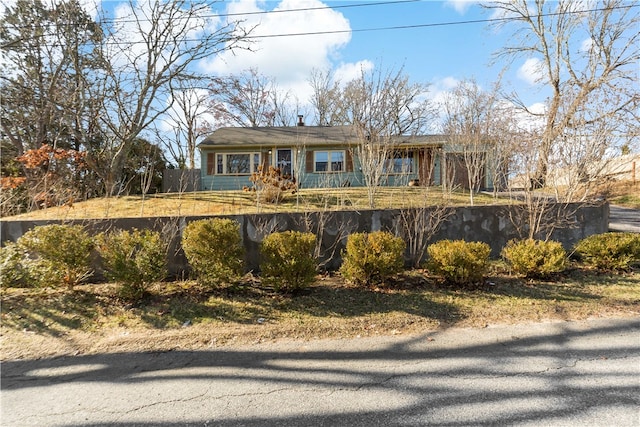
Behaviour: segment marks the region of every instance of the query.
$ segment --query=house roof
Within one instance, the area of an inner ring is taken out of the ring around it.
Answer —
[[[292,126],[290,127],[256,127],[252,128],[232,127],[219,128],[197,145],[201,148],[220,147],[275,146],[293,146],[297,145],[316,146],[326,146],[345,145],[357,143],[358,138],[354,126]],[[401,136],[393,137],[396,143],[408,146],[418,145],[441,146],[446,142],[447,137],[443,135],[422,135],[418,136]]]

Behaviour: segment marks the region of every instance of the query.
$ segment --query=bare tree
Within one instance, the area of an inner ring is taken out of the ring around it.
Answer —
[[[344,111],[342,107],[342,90],[340,82],[332,74],[330,70],[325,70],[313,69],[308,81],[312,89],[311,104],[315,113],[317,126],[330,126],[346,124],[348,121],[344,115]]]
[[[199,139],[207,134],[210,127],[206,119],[206,109],[208,101],[208,95],[205,89],[200,86],[201,79],[197,78],[179,79],[172,88],[171,99],[174,107],[167,111],[167,118],[163,123],[173,128],[173,132],[167,133],[163,125],[155,129],[156,138],[161,141],[163,146],[173,158],[179,169],[196,169],[196,164],[195,160],[197,143]]]
[[[431,199],[431,186],[418,187],[418,193],[415,198],[408,199],[409,203],[401,209],[397,221],[395,234],[403,238],[406,243],[410,262],[413,267],[419,267],[424,260],[428,246],[442,225],[455,211],[444,203],[434,203]],[[422,165],[427,182],[431,182],[435,169],[436,154],[442,154],[441,149],[439,153],[434,150],[427,165]]]
[[[379,188],[384,183],[384,178],[388,176],[387,161],[393,154],[394,148],[392,140],[389,136],[370,135],[363,128],[357,128],[357,136],[358,142],[353,149],[355,156],[358,160],[367,192],[369,207],[376,208],[375,198]]]
[[[341,105],[348,123],[354,127],[358,141],[353,150],[359,162],[368,195],[369,206],[374,209],[376,192],[389,172],[389,160],[393,158],[399,136],[411,136],[423,133],[432,117],[431,105],[425,96],[429,87],[419,83],[411,83],[402,70],[378,71],[366,72],[363,68],[359,77],[346,85],[343,91]]]
[[[120,190],[124,162],[134,140],[171,107],[171,90],[179,79],[188,73],[189,66],[199,60],[226,50],[244,47],[250,30],[244,29],[239,21],[228,21],[212,30],[210,3],[195,3],[184,0],[168,2],[158,2],[151,0],[136,2],[130,0],[128,6],[130,14],[126,20],[116,20],[108,29],[108,36],[103,55],[110,60],[101,89],[104,110],[102,121],[107,130],[102,142],[92,150],[91,157],[99,168],[108,195],[114,194]]]
[[[272,122],[267,125],[272,126],[292,126],[296,124],[299,116],[305,116],[305,114],[307,107],[301,103],[297,96],[293,95],[288,91],[281,90],[276,83],[274,85],[274,89],[271,94],[271,101],[273,108]]]
[[[562,143],[557,145],[551,153],[550,160],[552,167],[548,176],[549,185],[554,189],[556,200],[570,202],[570,201],[579,202],[590,201],[597,197],[603,185],[607,184],[608,179],[606,172],[611,161],[611,157],[607,153],[618,137],[615,128],[615,120],[588,123],[588,113],[580,111],[575,114],[574,121],[578,125],[566,130],[562,136]]]
[[[501,192],[508,190],[509,186],[509,179],[513,174],[511,167],[514,155],[518,148],[519,123],[517,116],[518,109],[506,99],[502,98],[497,103],[493,112],[492,131],[487,161],[486,163],[487,173],[491,180],[493,187],[493,191],[494,199]]]
[[[635,126],[640,98],[637,93],[638,82],[637,65],[640,58],[640,16],[635,4],[622,0],[582,1],[509,0],[493,2],[486,6],[501,13],[506,19],[500,25],[515,25],[513,43],[502,48],[496,58],[508,58],[525,57],[533,64],[537,74],[536,83],[552,92],[543,115],[530,111],[518,97],[513,97],[524,110],[534,116],[542,117],[544,123],[537,149],[535,174],[532,178],[532,184],[537,187],[545,185],[553,152],[557,145],[562,143],[567,132],[573,133],[577,127],[616,119],[620,123],[619,134],[626,134],[630,126]]]
[[[214,127],[228,126],[255,127],[273,125],[276,113],[273,103],[273,94],[275,90],[275,82],[273,78],[262,75],[254,67],[239,74],[212,78],[209,88],[210,97],[209,112],[214,116]]]
[[[453,151],[461,153],[470,194],[470,204],[474,205],[474,194],[479,191],[489,171],[487,166],[489,161],[495,161],[503,130],[501,123],[502,119],[499,92],[499,83],[494,85],[490,91],[483,90],[474,79],[460,81],[455,88],[446,95],[442,103],[444,118],[443,131],[448,137]]]

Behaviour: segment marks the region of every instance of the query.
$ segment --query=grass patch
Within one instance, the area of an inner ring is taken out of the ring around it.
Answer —
[[[612,199],[611,202],[616,205],[636,209],[640,209],[640,196],[636,195],[629,194],[629,195],[620,196]]]
[[[343,188],[304,189],[295,195],[289,194],[280,204],[257,203],[253,193],[241,191],[206,191],[187,193],[171,193],[142,196],[128,196],[94,199],[67,206],[54,207],[4,218],[14,220],[47,220],[98,219],[132,217],[222,215],[232,215],[279,212],[301,212],[317,210],[369,209],[366,189],[359,187]],[[469,192],[459,191],[445,195],[439,187],[410,187],[382,187],[377,190],[376,208],[381,209],[443,205],[464,205],[469,203]],[[508,199],[498,199],[485,194],[474,195],[474,203],[480,205],[503,203],[508,203]]]
[[[408,272],[393,284],[377,288],[356,287],[346,284],[339,276],[319,277],[311,287],[291,295],[278,294],[249,279],[246,286],[238,290],[205,290],[193,281],[154,284],[149,296],[133,306],[118,299],[115,286],[107,284],[77,286],[74,291],[63,290],[5,289],[2,293],[2,342],[4,359],[115,351],[138,351],[206,348],[232,343],[244,344],[279,339],[349,338],[358,336],[412,334],[449,326],[480,327],[492,324],[555,320],[575,320],[593,317],[640,315],[640,271],[623,274],[605,274],[583,269],[575,269],[553,281],[528,280],[497,273],[478,287],[459,289],[445,286],[439,280],[420,271]]]
[[[620,181],[618,182],[610,183],[603,192],[608,195],[612,204],[635,209],[640,209],[640,181],[632,182],[634,181]]]

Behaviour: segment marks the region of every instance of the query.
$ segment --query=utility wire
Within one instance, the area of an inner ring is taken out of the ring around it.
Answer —
[[[492,18],[458,21],[394,26],[343,30],[336,30],[309,32],[259,35],[251,35],[247,36],[248,40],[284,37],[323,35],[351,33],[386,31],[452,26],[462,25],[483,24],[497,23],[521,20],[525,18],[513,17]],[[608,8],[598,8],[561,12],[553,12],[537,15],[530,15],[529,18],[536,19],[535,18],[556,16],[564,14],[575,14],[588,13],[609,10],[631,9],[632,8],[640,7],[640,4],[633,4],[629,5],[619,6]],[[380,3],[367,3],[337,6],[333,8],[327,7],[274,11],[254,12],[257,13],[262,13],[285,12],[320,9],[332,9],[340,7],[352,7],[385,4],[394,4],[412,2],[420,0],[402,0]],[[195,38],[193,39],[182,39],[181,42],[196,42],[201,39]],[[15,45],[17,41],[13,41],[0,47],[4,48]],[[116,42],[105,42],[104,45],[117,45],[122,43]],[[130,45],[145,43],[144,41],[131,41]]]
[[[397,0],[393,1],[386,1],[378,2],[360,3],[344,5],[326,6],[311,7],[307,8],[270,10],[249,12],[228,13],[220,14],[209,14],[201,15],[202,18],[235,17],[238,16],[265,15],[270,14],[294,12],[304,12],[306,11],[344,9],[349,8],[362,7],[386,5],[391,5],[407,3],[413,3],[423,1],[421,0]],[[125,22],[138,22],[135,20],[117,20],[118,23]]]
[[[405,3],[414,3],[424,1],[422,0],[396,0],[392,1],[388,1],[348,4],[346,5],[324,6],[290,9],[269,10],[248,12],[226,13],[217,13],[197,15],[196,18],[211,18],[234,17],[261,15],[266,15],[282,13],[299,12],[322,10],[329,10],[376,6],[404,4]],[[105,24],[112,24],[133,23],[151,21],[148,19],[121,19],[111,18],[109,19],[104,19],[98,23]],[[157,19],[162,20],[174,19],[178,20],[195,18],[193,16],[188,16],[184,17],[162,18]],[[25,25],[16,28],[26,28],[29,26]],[[68,23],[65,25],[79,25],[74,23]]]
[[[249,36],[254,39],[314,35],[321,35],[347,33],[366,32],[396,30],[448,26],[477,24],[498,23],[503,22],[523,20],[525,18],[515,17],[505,17],[501,18],[493,18],[459,21],[453,21],[434,23],[407,25],[383,27],[359,29],[324,31],[314,32],[292,33],[263,35]],[[541,17],[546,17],[557,16],[563,14],[573,14],[586,13],[609,10],[626,9],[630,9],[636,7],[640,7],[640,3],[634,5],[620,6],[609,8],[599,8],[565,12],[556,12],[537,15],[531,15],[530,18],[535,19]]]

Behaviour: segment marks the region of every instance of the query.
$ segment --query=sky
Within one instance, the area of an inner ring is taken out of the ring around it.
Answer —
[[[491,12],[482,8],[475,2],[461,0],[437,1],[377,1],[293,0],[271,1],[240,0],[223,3],[226,7],[222,13],[234,13],[327,7],[331,9],[252,15],[244,17],[248,22],[258,24],[254,34],[258,36],[331,31],[342,31],[334,34],[306,35],[257,38],[254,52],[228,53],[201,64],[203,72],[215,74],[229,74],[252,68],[276,79],[280,87],[289,89],[304,99],[311,93],[307,81],[311,69],[331,69],[346,80],[355,76],[360,68],[403,69],[413,82],[430,83],[430,97],[437,98],[438,94],[451,88],[460,80],[473,78],[482,86],[488,88],[499,78],[506,63],[492,63],[493,56],[505,43],[511,33],[506,30],[499,31],[484,22],[460,23],[491,18]],[[531,105],[544,101],[543,94],[534,90],[535,58],[523,59],[510,65],[502,78],[504,85],[519,90],[526,104]],[[367,4],[359,7],[349,7],[356,4]]]
[[[402,69],[412,82],[430,84],[429,97],[435,100],[461,80],[474,78],[483,88],[489,88],[501,75],[504,88],[517,90],[527,106],[540,105],[544,100],[544,93],[537,90],[535,84],[536,58],[520,58],[504,71],[505,62],[492,64],[492,55],[506,43],[511,32],[490,27],[487,22],[473,22],[492,18],[491,11],[482,8],[477,1],[463,0],[226,0],[214,2],[211,16],[232,14],[233,19],[244,19],[246,26],[256,26],[251,35],[256,36],[251,52],[243,51],[226,52],[206,59],[197,64],[198,72],[211,75],[225,75],[234,74],[253,68],[263,75],[274,78],[279,88],[292,94],[302,103],[306,103],[312,91],[308,81],[312,69],[331,70],[344,82],[354,78],[361,69],[395,70]],[[97,18],[99,9],[106,13],[107,19],[121,18],[130,23],[127,1],[114,0],[80,0],[90,14]],[[321,32],[327,34],[301,35],[295,34]],[[5,0],[0,9],[15,0]]]
[[[536,82],[538,58],[522,56],[509,63],[494,61],[496,52],[512,41],[513,28],[497,28],[484,21],[495,18],[491,11],[481,7],[478,1],[464,0],[230,0],[214,2],[208,18],[215,22],[229,15],[234,19],[244,19],[245,25],[255,28],[251,34],[255,37],[252,51],[234,51],[211,56],[194,65],[198,72],[213,76],[236,74],[252,68],[276,81],[279,89],[291,93],[302,104],[307,104],[312,91],[308,81],[313,69],[330,70],[344,82],[356,77],[361,69],[401,70],[415,83],[427,83],[430,89],[427,96],[435,102],[462,80],[473,79],[483,88],[488,89],[500,78],[504,91],[516,92],[531,110],[542,111],[546,93]],[[106,19],[121,18],[132,26],[127,2],[116,0],[80,0],[96,18],[103,11]],[[165,122],[162,127],[173,128],[173,124]],[[146,0],[131,0],[143,4]]]

